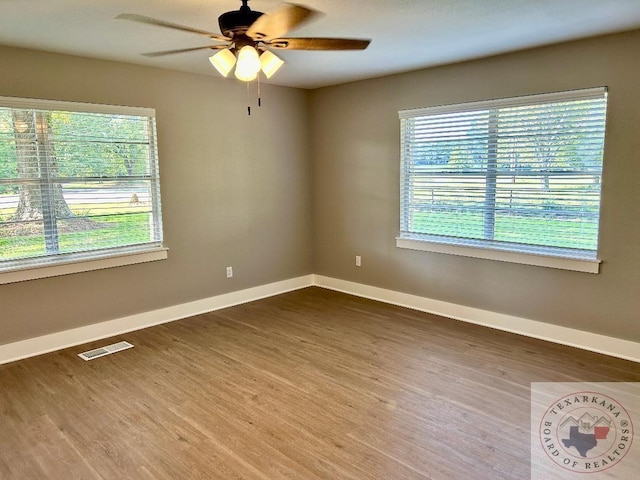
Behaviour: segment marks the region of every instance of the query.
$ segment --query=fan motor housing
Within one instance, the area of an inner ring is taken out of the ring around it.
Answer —
[[[240,34],[244,34],[246,31],[264,12],[254,11],[246,7],[236,11],[227,12],[219,16],[218,21],[221,33],[226,36],[232,38]]]

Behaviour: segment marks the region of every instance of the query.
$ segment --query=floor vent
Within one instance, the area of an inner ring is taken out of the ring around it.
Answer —
[[[78,354],[78,356],[87,361],[124,350],[134,347],[134,345],[124,341],[102,347]]]

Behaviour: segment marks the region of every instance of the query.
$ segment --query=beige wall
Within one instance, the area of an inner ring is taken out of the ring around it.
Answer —
[[[246,89],[238,82],[159,69],[9,48],[0,48],[0,95],[150,107],[156,108],[157,118],[165,242],[169,249],[169,258],[163,261],[0,286],[0,344],[130,315],[312,273],[311,168],[308,147],[308,93],[302,90],[262,86],[263,108],[254,108],[251,118],[246,115]],[[226,280],[225,266],[234,266],[234,279]]]
[[[640,31],[592,39],[475,61],[317,90],[311,93],[311,124],[314,177],[315,273],[455,303],[636,341],[640,341],[640,54]],[[609,86],[609,106],[603,186],[600,243],[601,273],[597,275],[401,249],[394,247],[399,230],[399,129],[398,110],[436,105],[599,86]],[[354,255],[362,255],[363,267],[354,267]]]
[[[169,260],[0,286],[0,344],[126,316],[311,273],[320,274],[640,342],[640,79],[640,31],[545,48],[312,91],[263,86],[263,108],[246,117],[246,92],[238,82],[145,67],[1,47],[0,95],[19,96],[157,108],[165,243],[170,248]],[[596,86],[609,86],[609,115],[605,164],[600,255],[604,262],[598,275],[399,249],[394,246],[399,224],[399,121],[396,113],[401,109]],[[233,265],[235,278],[225,279],[225,266]],[[363,255],[363,267],[354,267],[354,255]]]

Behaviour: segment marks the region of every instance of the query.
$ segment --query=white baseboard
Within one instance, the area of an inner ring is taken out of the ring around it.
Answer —
[[[0,364],[7,363],[34,356],[106,338],[216,310],[307,287],[313,285],[313,275],[299,277],[204,299],[99,323],[3,345],[0,345]]]
[[[625,340],[536,321],[460,305],[319,275],[307,275],[295,278],[143,313],[7,344],[0,346],[0,364],[6,363],[78,345],[209,312],[311,286],[316,286],[382,302],[397,305],[454,319],[557,343],[633,361],[640,362],[640,344]]]
[[[640,362],[640,343],[537,321],[436,300],[352,282],[318,275],[313,275],[313,285],[361,297],[401,306],[458,320],[569,346],[637,362]]]

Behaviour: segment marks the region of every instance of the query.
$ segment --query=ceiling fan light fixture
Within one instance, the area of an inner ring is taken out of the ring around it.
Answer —
[[[239,10],[228,11],[218,16],[218,23],[222,34],[215,33],[141,15],[130,13],[122,13],[115,18],[204,36],[220,44],[207,45],[146,53],[146,57],[157,57],[203,50],[218,50],[215,54],[209,57],[210,63],[223,77],[227,77],[235,67],[235,77],[247,84],[247,92],[250,92],[250,83],[257,79],[257,104],[261,106],[259,76],[262,71],[268,80],[280,69],[284,62],[268,49],[307,50],[364,50],[369,44],[371,40],[363,39],[308,37],[286,37],[288,32],[317,16],[319,12],[301,5],[288,3],[267,14],[251,10],[248,5],[248,0],[240,0],[242,4]],[[251,114],[250,105],[247,114]],[[5,128],[0,123],[0,129]]]
[[[233,68],[236,62],[236,57],[230,50],[225,48],[221,50],[214,55],[208,58],[211,63],[222,76],[227,77],[230,72]]]
[[[260,59],[261,67],[262,71],[268,79],[272,77],[276,72],[284,63],[284,61],[270,51],[266,50],[260,55]]]
[[[235,76],[242,81],[251,81],[255,79],[260,71],[261,67],[260,59],[257,51],[252,45],[246,45],[238,52]]]

